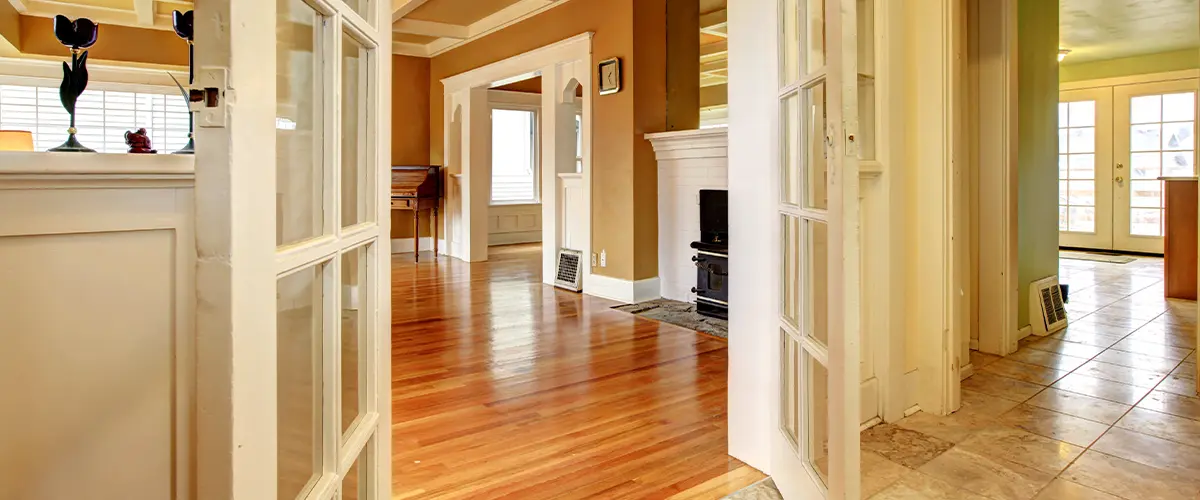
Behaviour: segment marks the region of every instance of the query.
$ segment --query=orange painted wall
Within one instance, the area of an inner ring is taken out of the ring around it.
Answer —
[[[430,165],[430,59],[417,57],[394,55],[392,62],[392,136],[391,157],[392,165]],[[392,238],[411,238],[413,224],[412,211],[392,211]],[[420,236],[432,235],[428,213],[421,213]]]
[[[443,92],[442,79],[590,31],[594,33],[592,50],[594,62],[618,56],[623,60],[623,91],[613,95],[599,96],[594,85],[586,94],[593,102],[592,252],[607,251],[608,267],[592,269],[594,273],[629,280],[657,277],[657,167],[651,145],[641,137],[643,133],[662,131],[665,123],[665,0],[573,0],[432,59],[430,87],[430,157],[435,164],[443,162]]]
[[[172,31],[136,28],[113,25],[100,25],[98,42],[89,51],[89,59],[183,66],[188,65],[188,50],[187,43]],[[69,56],[69,50],[58,42],[53,33],[53,21],[48,18],[21,16],[20,39],[20,49],[22,53],[51,56],[65,57]]]

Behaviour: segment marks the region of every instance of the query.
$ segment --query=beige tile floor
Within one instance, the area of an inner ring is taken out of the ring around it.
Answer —
[[[1163,299],[1162,259],[1144,258],[1125,265],[1063,259],[1060,264],[1060,281],[1070,284],[1069,329],[1049,337],[1023,339],[1018,352],[1002,358],[972,351],[973,376],[962,382],[962,409],[944,418],[919,412],[896,423],[876,426],[863,433],[863,497],[880,500],[919,499],[1071,500],[1076,499],[1200,499],[1200,400],[1195,393],[1196,353],[1196,303]]]

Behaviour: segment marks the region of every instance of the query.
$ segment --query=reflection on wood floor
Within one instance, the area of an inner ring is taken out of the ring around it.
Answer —
[[[540,285],[540,246],[493,247],[490,262],[470,264],[444,257],[413,263],[411,253],[393,259],[393,498],[484,498],[555,499],[680,498],[717,499],[761,479],[763,474],[727,456],[726,425],[726,343],[672,325],[662,324],[610,309],[614,303]]]

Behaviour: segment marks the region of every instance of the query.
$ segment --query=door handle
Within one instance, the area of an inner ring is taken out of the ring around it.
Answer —
[[[1124,178],[1121,176],[1119,176],[1114,179],[1118,184],[1119,184],[1124,182]]]

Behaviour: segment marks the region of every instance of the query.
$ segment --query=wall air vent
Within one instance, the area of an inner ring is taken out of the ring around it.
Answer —
[[[557,287],[577,292],[582,291],[582,253],[576,250],[564,249],[560,249],[558,255],[557,266],[554,283]]]
[[[1045,336],[1056,332],[1066,327],[1068,321],[1063,299],[1057,276],[1053,276],[1030,283],[1030,318],[1032,334],[1040,336]]]

